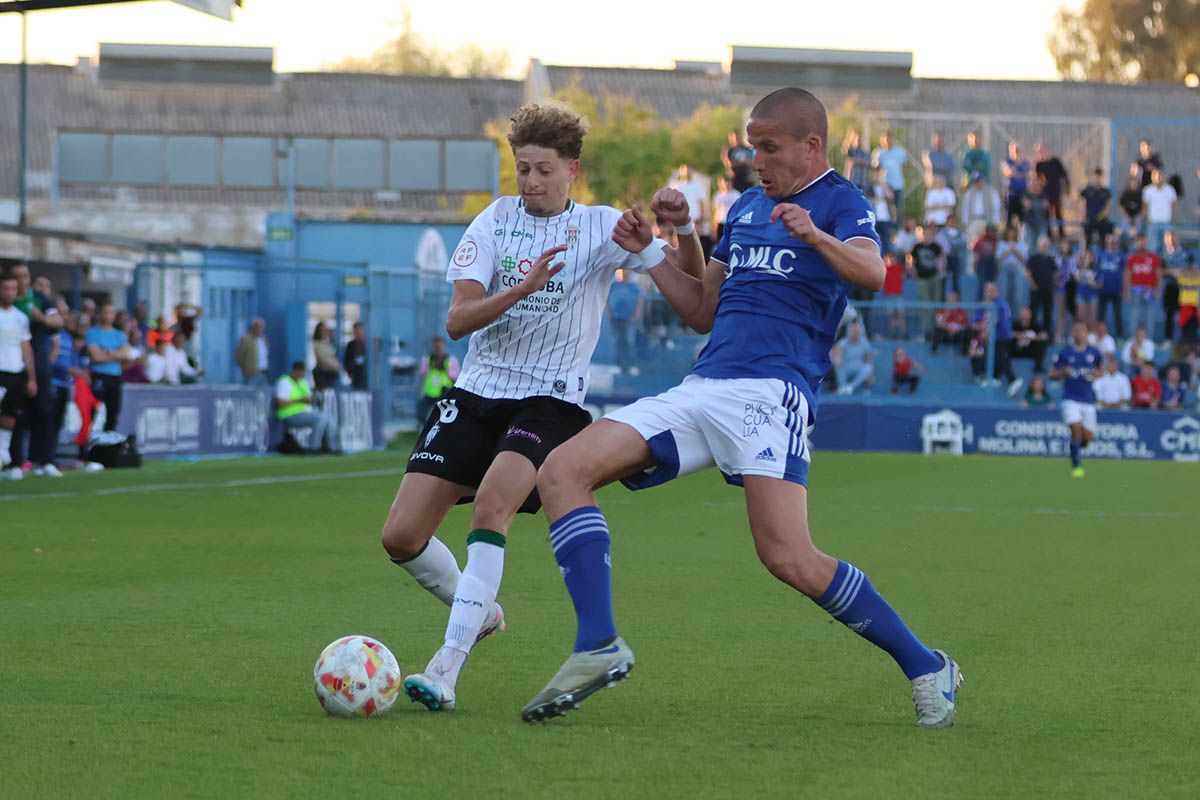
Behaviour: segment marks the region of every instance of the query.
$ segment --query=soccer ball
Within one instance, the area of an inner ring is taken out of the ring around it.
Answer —
[[[329,714],[338,717],[368,717],[383,714],[395,703],[401,689],[402,676],[400,666],[391,652],[380,642],[368,636],[354,635],[340,638],[331,643],[321,652],[314,669],[314,682],[317,699]]]

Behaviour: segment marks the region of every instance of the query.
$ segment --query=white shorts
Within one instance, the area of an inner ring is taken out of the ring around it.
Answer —
[[[730,484],[742,485],[742,475],[757,475],[782,479],[806,486],[811,453],[808,443],[809,423],[809,402],[796,386],[777,379],[717,379],[691,375],[676,387],[607,414],[605,418],[632,426],[647,442],[657,463],[654,468],[622,480],[631,489],[647,488],[716,464]]]
[[[1063,420],[1067,425],[1080,424],[1087,430],[1094,433],[1097,428],[1097,414],[1095,405],[1072,400],[1062,400],[1062,414]]]

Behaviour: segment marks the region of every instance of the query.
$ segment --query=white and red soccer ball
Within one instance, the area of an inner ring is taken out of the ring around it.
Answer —
[[[338,717],[369,717],[383,714],[391,708],[401,692],[402,676],[400,667],[395,657],[382,643],[368,636],[353,635],[339,638],[327,646],[319,656],[314,669],[314,682],[317,699],[329,714]]]

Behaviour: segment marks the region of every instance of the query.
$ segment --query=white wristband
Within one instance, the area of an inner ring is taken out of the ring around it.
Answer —
[[[659,265],[665,261],[664,251],[668,243],[655,237],[650,244],[636,255],[643,269],[649,270]]]
[[[689,236],[694,232],[695,228],[693,220],[689,220],[685,226],[675,226],[675,233],[680,236]]]

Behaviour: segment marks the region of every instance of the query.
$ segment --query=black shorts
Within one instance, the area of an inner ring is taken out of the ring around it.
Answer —
[[[591,421],[590,414],[575,404],[544,395],[521,399],[487,399],[456,387],[451,389],[434,405],[410,456],[406,471],[430,475],[477,489],[495,457],[502,452],[515,452],[528,458],[535,468],[539,468],[553,449],[584,429]],[[532,513],[540,507],[535,493],[520,510]]]
[[[16,373],[0,371],[0,394],[4,394],[0,401],[0,416],[17,417],[21,416],[26,409],[27,402],[26,389],[28,380],[25,372]]]

